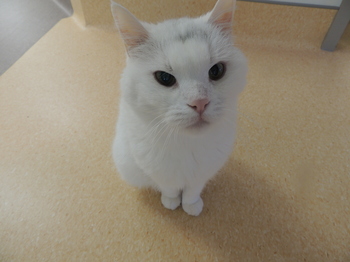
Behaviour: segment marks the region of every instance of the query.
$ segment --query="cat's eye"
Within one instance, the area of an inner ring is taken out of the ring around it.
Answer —
[[[176,82],[176,78],[172,75],[163,71],[156,71],[154,74],[155,78],[159,84],[160,84],[164,86],[169,87],[173,86]]]
[[[226,69],[224,64],[222,63],[218,63],[211,67],[208,73],[211,80],[216,81],[220,79],[224,76]]]

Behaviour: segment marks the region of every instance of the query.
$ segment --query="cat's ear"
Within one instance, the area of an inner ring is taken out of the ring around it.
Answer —
[[[111,8],[115,23],[124,41],[128,53],[132,48],[133,48],[141,44],[148,39],[148,33],[146,29],[142,25],[139,20],[126,9],[122,6],[112,1],[111,2]]]
[[[218,26],[219,27],[225,32],[227,33],[231,33],[232,28],[233,14],[235,9],[236,1],[237,0],[218,0],[216,4],[211,12],[209,17],[208,22]]]

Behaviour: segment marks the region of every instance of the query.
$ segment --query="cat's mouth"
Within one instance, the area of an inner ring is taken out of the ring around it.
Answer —
[[[201,129],[209,125],[210,123],[202,118],[201,117],[199,118],[188,126],[187,127],[187,128],[192,129]]]

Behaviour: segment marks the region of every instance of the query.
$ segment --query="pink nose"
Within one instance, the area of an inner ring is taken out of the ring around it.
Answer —
[[[197,112],[200,114],[202,114],[205,110],[210,101],[207,99],[198,99],[193,101],[189,104],[187,105],[192,108]]]

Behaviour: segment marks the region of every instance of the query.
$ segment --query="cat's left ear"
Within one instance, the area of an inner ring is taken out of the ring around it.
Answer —
[[[127,9],[120,5],[112,1],[111,2],[111,8],[115,23],[118,28],[121,35],[123,39],[128,53],[133,48],[145,42],[148,38],[148,32],[136,17],[130,13]]]
[[[216,4],[211,12],[209,17],[208,22],[218,26],[219,27],[226,33],[231,33],[232,27],[233,17],[234,9],[235,11],[236,0],[218,0]]]

